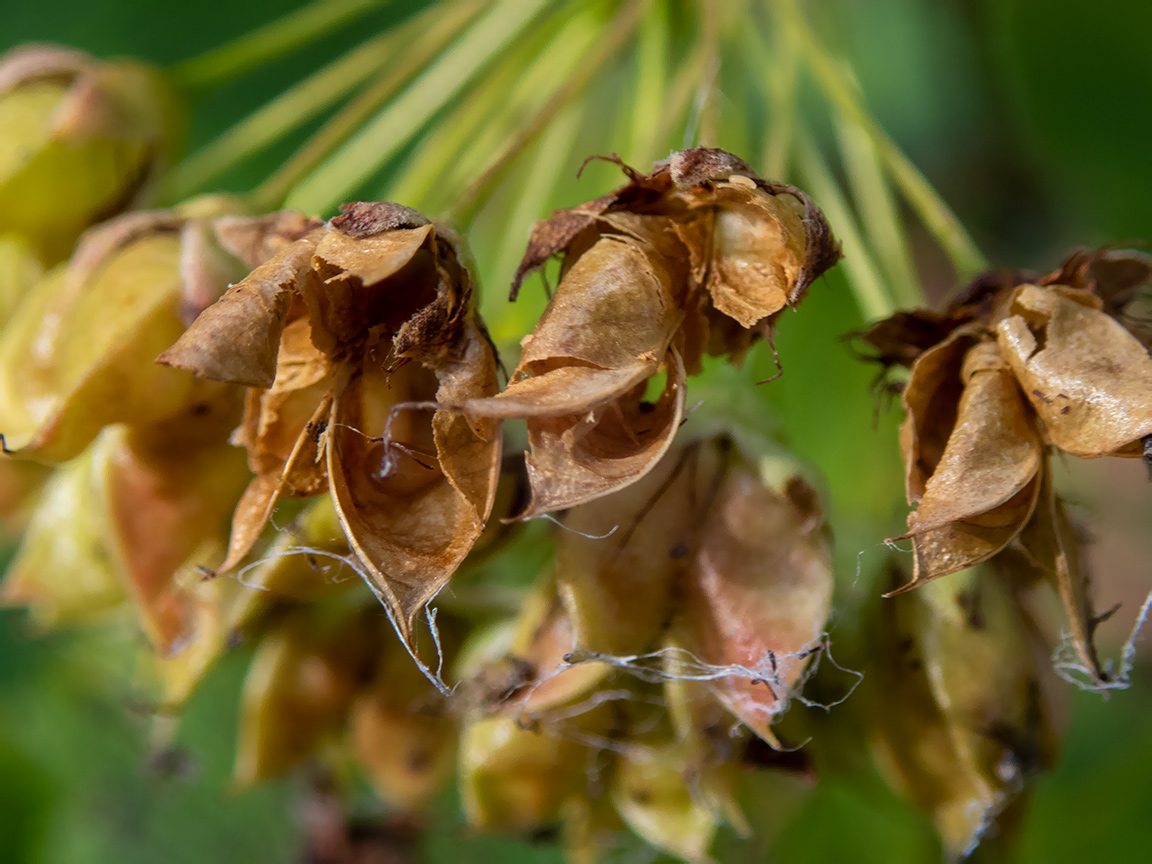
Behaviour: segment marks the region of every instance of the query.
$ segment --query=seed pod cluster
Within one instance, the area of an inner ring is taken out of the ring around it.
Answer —
[[[909,531],[897,539],[911,538],[915,570],[907,589],[984,562],[1007,549],[1017,549],[1029,572],[1048,580],[1064,602],[1082,664],[1098,683],[1108,680],[1091,639],[1099,618],[1092,608],[1088,580],[1064,503],[1054,489],[1050,454],[1055,450],[1085,458],[1108,456],[1147,457],[1152,436],[1152,355],[1126,310],[1152,278],[1152,262],[1135,252],[1078,252],[1058,270],[1041,278],[1022,273],[988,274],[975,281],[945,313],[902,312],[860,335],[885,365],[904,365],[912,370],[902,397],[907,416],[901,431],[908,502],[919,506],[908,518]]]
[[[3,586],[5,602],[30,604],[43,624],[101,615],[130,598],[153,645],[162,656],[190,636],[203,601],[193,567],[212,555],[244,482],[243,461],[227,441],[240,416],[243,396],[237,387],[198,380],[187,373],[155,366],[149,359],[183,330],[184,322],[218,298],[244,265],[212,239],[211,220],[236,208],[232,203],[211,198],[174,210],[123,215],[87,233],[70,262],[51,269],[23,296],[0,336],[0,429],[8,455],[63,466],[48,482]]]
[[[776,489],[730,439],[687,441],[637,484],[567,513],[558,539],[553,573],[522,613],[509,649],[472,673],[485,686],[471,691],[475,708],[461,740],[461,782],[469,820],[482,827],[531,832],[571,817],[577,801],[604,787],[619,818],[654,845],[689,861],[703,860],[717,826],[726,821],[746,829],[733,786],[748,740],[754,735],[778,747],[771,725],[800,683],[810,658],[819,652],[834,581],[823,519],[805,482],[792,474]],[[539,772],[529,784],[523,779],[529,764]]]

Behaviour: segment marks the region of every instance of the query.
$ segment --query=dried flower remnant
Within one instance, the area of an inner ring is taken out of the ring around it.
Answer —
[[[698,372],[704,353],[739,360],[755,339],[768,333],[781,310],[801,302],[810,284],[837,261],[839,254],[822,214],[800,189],[762,180],[741,160],[721,150],[698,148],[674,154],[645,176],[620,163],[630,182],[612,193],[536,224],[512,287],[514,299],[524,277],[556,254],[564,253],[561,281],[534,333],[524,339],[521,360],[507,388],[496,397],[462,404],[469,415],[527,419],[530,450],[527,460],[533,498],[522,518],[576,506],[633,484],[665,456],[683,415],[686,376]],[[646,383],[662,370],[666,375],[665,389],[655,404],[644,401]]]
[[[1013,825],[1000,817],[1027,798],[1030,779],[1054,764],[1065,713],[1061,689],[1048,659],[1046,642],[1033,619],[1003,578],[985,566],[961,572],[954,579],[931,583],[920,591],[877,603],[868,643],[877,649],[871,677],[868,734],[880,768],[891,784],[933,817],[950,861],[969,855],[994,824],[1001,841]]]
[[[36,491],[46,479],[49,471],[41,465],[13,460],[0,460],[0,539],[15,539],[27,524],[28,506]],[[27,242],[15,234],[0,235],[0,321],[8,321],[26,293],[37,283],[43,274],[43,268]]]
[[[508,647],[469,671],[472,715],[462,737],[461,782],[470,821],[475,825],[531,832],[563,819],[568,833],[589,834],[609,816],[573,805],[592,788],[606,788],[615,815],[655,846],[690,860],[703,860],[718,825],[727,822],[745,833],[749,825],[736,801],[736,784],[752,736],[779,747],[770,725],[783,712],[818,647],[830,604],[832,577],[829,552],[814,494],[785,463],[756,466],[726,437],[686,442],[637,484],[565,514],[552,575],[542,580],[518,619]]]
[[[1022,273],[990,273],[977,279],[943,314],[922,311],[900,313],[860,335],[885,365],[910,365],[912,374],[902,395],[907,417],[901,431],[909,502],[920,506],[908,519],[916,570],[906,589],[990,559],[1015,543],[1022,545],[1064,601],[1081,661],[1099,684],[1107,679],[1091,642],[1095,624],[1087,578],[1078,570],[1076,544],[1051,485],[1048,451],[1053,447],[1081,457],[1144,456],[1152,425],[1152,356],[1124,321],[1127,309],[1152,277],[1152,268],[1142,255],[1120,252],[1077,252],[1068,258],[1060,270],[1043,277]]]
[[[8,599],[59,606],[56,571],[110,573],[121,594],[133,600],[143,627],[160,657],[168,654],[194,630],[202,600],[177,574],[221,534],[245,480],[244,464],[227,441],[243,407],[239,387],[197,380],[183,371],[155,368],[148,357],[183,330],[183,317],[217,298],[242,265],[203,236],[212,217],[234,206],[211,198],[175,210],[126,215],[87,233],[72,260],[47,274],[22,303],[0,339],[0,414],[11,456],[68,463],[56,484],[46,491],[12,568]],[[73,525],[58,524],[63,489],[85,502],[85,516]],[[108,605],[116,591],[91,601],[94,612]]]
[[[767,742],[777,745],[770,724],[786,707],[812,655],[817,651],[830,609],[833,581],[830,550],[823,532],[823,516],[814,506],[815,496],[800,477],[789,477],[782,493],[775,490],[750,466],[738,463],[728,471],[712,505],[684,588],[678,631],[679,640],[690,655],[713,667],[738,667],[755,673],[720,677],[711,683],[717,698],[731,713]]]
[[[132,213],[111,221],[87,233],[70,261],[50,270],[24,297],[0,332],[0,429],[7,454],[52,465],[75,457],[107,424],[122,423],[144,426],[179,414],[201,398],[226,389],[201,382],[184,372],[156,367],[149,360],[184,331],[185,323],[218,298],[230,280],[243,272],[242,265],[225,250],[203,238],[204,227],[216,216],[236,211],[236,204],[223,199],[203,199],[174,210]]]
[[[500,446],[497,421],[467,418],[447,407],[496,392],[495,359],[474,308],[471,280],[451,240],[415,211],[394,204],[358,203],[343,206],[341,215],[287,245],[212,305],[159,360],[206,378],[241,383],[251,388],[236,440],[247,448],[250,466],[256,474],[235,513],[229,554],[221,570],[234,568],[249,553],[280,498],[330,494],[344,532],[370,586],[385,605],[405,644],[414,647],[413,623],[420,610],[443,587],[481,533],[495,496]],[[233,224],[232,237],[241,239],[244,230]]]
[[[91,225],[126,209],[146,193],[151,180],[166,159],[177,128],[174,98],[157,72],[140,62],[125,60],[101,61],[77,50],[46,45],[17,47],[0,59],[0,233],[15,232],[30,241],[45,264],[53,264],[67,256],[78,236]]]
[[[235,772],[237,783],[246,784],[281,775],[312,754],[325,736],[335,736],[341,731],[358,686],[370,664],[372,648],[366,617],[336,610],[312,607],[290,614],[262,637],[244,684]]]

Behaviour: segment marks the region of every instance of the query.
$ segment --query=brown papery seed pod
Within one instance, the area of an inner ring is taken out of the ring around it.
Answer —
[[[469,418],[447,407],[496,393],[495,358],[475,311],[470,275],[460,262],[453,240],[415,211],[395,204],[359,203],[343,206],[341,216],[287,245],[209,308],[158,361],[210,378],[250,386],[246,414],[235,438],[248,449],[250,466],[256,474],[236,511],[225,570],[237,566],[252,548],[280,499],[330,493],[341,524],[368,584],[385,605],[401,638],[414,650],[413,622],[422,608],[444,586],[480,534],[493,504],[501,459],[497,421]],[[233,224],[231,237],[246,236]]]
[[[754,339],[766,334],[782,309],[799,304],[811,283],[836,262],[840,254],[821,213],[804,193],[793,186],[761,180],[743,161],[719,149],[699,148],[676,153],[645,176],[619,162],[630,182],[614,192],[536,224],[511,289],[514,298],[524,277],[556,254],[564,253],[561,281],[534,333],[524,339],[522,357],[508,387],[497,397],[462,404],[469,415],[527,419],[530,451],[527,458],[533,497],[522,519],[586,503],[637,481],[666,454],[683,415],[685,376],[699,371],[703,354],[724,355],[738,362]],[[654,404],[644,400],[646,382],[662,370],[667,375],[664,390]]]

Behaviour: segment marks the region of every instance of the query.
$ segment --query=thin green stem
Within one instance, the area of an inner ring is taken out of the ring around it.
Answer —
[[[796,157],[807,188],[819,204],[842,247],[844,258],[842,262],[851,289],[861,312],[867,320],[890,316],[896,308],[867,249],[858,225],[838,184],[819,151],[818,144],[802,125],[796,125]]]
[[[644,17],[640,25],[636,55],[635,102],[631,117],[628,147],[622,155],[630,164],[647,165],[652,161],[654,154],[654,135],[660,124],[664,104],[665,80],[668,74],[671,33],[667,2],[658,0],[651,11]]]
[[[243,160],[267,148],[320,113],[379,72],[387,62],[403,30],[387,32],[369,40],[283,93],[220,135],[208,145],[176,165],[168,181],[169,199],[181,200],[202,189],[204,185]]]
[[[533,303],[523,301],[511,310],[506,309],[506,289],[511,280],[511,274],[523,253],[532,223],[546,214],[546,209],[566,168],[571,169],[573,146],[580,123],[585,116],[586,100],[578,98],[566,106],[543,134],[516,198],[514,208],[505,221],[505,229],[494,272],[504,283],[504,290],[489,294],[491,302],[500,304],[498,315],[489,316],[493,324],[492,337],[499,344],[513,343],[532,326],[540,310]]]
[[[752,79],[759,82],[764,89],[769,107],[768,127],[760,166],[766,178],[784,180],[788,177],[789,163],[795,129],[796,95],[799,77],[799,54],[796,43],[778,28],[774,29],[772,42],[774,58],[765,52],[759,40],[764,38],[758,28],[746,27],[739,30],[745,55],[753,64]]]
[[[855,204],[872,247],[876,252],[890,290],[899,305],[922,305],[924,300],[895,203],[873,142],[861,126],[841,115],[834,120],[841,153]]]
[[[684,125],[684,119],[699,88],[699,82],[708,69],[709,57],[707,46],[700,40],[695,40],[690,53],[681,66],[668,91],[669,95],[664,105],[664,110],[661,122],[653,136],[654,148],[666,146],[676,130]]]
[[[325,212],[352,193],[365,180],[390,160],[448,101],[489,64],[550,4],[550,0],[499,0],[462,37],[333,155],[296,185],[287,196],[287,205],[309,212]]]
[[[483,7],[485,0],[462,0],[456,3],[434,5],[397,31],[398,44],[409,47],[380,78],[341,109],[320,129],[276,172],[263,183],[254,195],[255,203],[265,209],[273,209],[281,205],[295,185],[352,135],[452,41]]]
[[[649,4],[649,0],[630,0],[609,25],[609,34],[598,50],[582,57],[575,70],[554,92],[542,108],[522,127],[501,151],[499,155],[454,203],[444,218],[465,226],[469,224],[507,168],[526,147],[531,144],[563,108],[582,92],[595,75],[599,74],[631,38],[636,27]]]
[[[800,11],[795,0],[773,0],[779,17],[801,48],[801,52],[825,95],[847,118],[861,127],[872,141],[883,163],[908,202],[948,255],[957,271],[963,276],[988,268],[989,264],[957,217],[923,175],[867,112],[853,84],[822,45]]]
[[[170,72],[178,85],[193,91],[209,90],[237,77],[248,71],[313,42],[372,11],[390,0],[318,0],[306,6],[224,45],[176,65]]]
[[[702,146],[716,147],[718,143],[718,122],[717,85],[720,69],[719,37],[721,26],[720,18],[725,7],[721,4],[705,2],[699,4],[701,39],[707,58],[704,75],[700,82],[696,97],[695,108],[696,122],[692,124],[699,127],[695,142]]]

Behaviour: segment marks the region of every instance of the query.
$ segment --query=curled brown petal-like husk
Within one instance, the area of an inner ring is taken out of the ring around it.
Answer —
[[[1056,591],[1064,606],[1076,650],[1085,669],[1096,683],[1107,683],[1111,678],[1102,668],[1094,641],[1095,630],[1104,617],[1096,614],[1091,597],[1091,581],[1082,557],[1079,543],[1062,499],[1056,493],[1049,463],[1044,468],[1039,502],[1032,520],[1020,536],[1020,542],[1029,559]]]
[[[267,390],[249,389],[244,417],[232,440],[248,450],[250,469],[258,474],[282,470],[317,407],[334,385],[331,361],[312,344],[310,336],[311,329],[307,317],[291,315],[281,336],[277,357],[276,378]]]
[[[223,217],[216,220],[213,225],[217,239],[221,246],[253,269],[276,256],[294,242],[303,238],[323,226],[323,220],[307,217],[299,211],[277,211],[257,217]]]
[[[923,353],[912,366],[911,375],[902,395],[906,416],[900,430],[900,443],[905,462],[906,475],[905,480],[907,500],[911,504],[921,501],[928,478],[932,476],[944,453],[956,421],[964,384],[961,373],[964,356],[978,339],[970,329],[964,328],[950,335],[945,341]]]
[[[1011,499],[1033,480],[1040,469],[1043,445],[1031,421],[1030,412],[996,343],[980,343],[969,350],[963,365],[964,391],[959,404],[957,421],[935,471],[927,480],[918,510],[909,516],[909,532],[899,539],[940,528],[951,522],[969,520],[993,510]]]
[[[655,165],[652,172],[645,176],[623,164],[618,157],[606,157],[621,166],[630,182],[612,193],[570,210],[561,211],[534,226],[527,251],[515,275],[512,291],[513,300],[525,276],[542,265],[549,257],[564,249],[601,218],[620,212],[668,216],[681,223],[696,218],[696,210],[721,212],[719,231],[713,231],[708,250],[699,249],[700,242],[685,242],[694,261],[711,263],[714,276],[709,279],[710,290],[719,308],[746,327],[779,311],[785,305],[797,305],[811,283],[837,262],[841,255],[823,215],[807,195],[794,186],[762,180],[746,163],[729,153],[713,148],[700,147],[671,154],[670,158]],[[780,196],[790,196],[799,206],[795,209]],[[748,219],[749,211],[759,211],[754,219]]]
[[[711,252],[712,265],[707,276],[707,287],[717,310],[748,328],[799,300],[809,285],[802,278],[805,262],[806,237],[802,211],[793,206],[793,198],[765,194],[750,180],[745,184],[730,182],[717,184],[713,195],[717,208],[713,225]]]
[[[1007,800],[1033,774],[1054,765],[1058,748],[1058,727],[1061,716],[1060,687],[1051,663],[1049,648],[1037,625],[997,572],[979,568],[932,585],[917,595],[913,624],[930,685],[945,717],[957,749],[986,788]]]
[[[252,549],[271,517],[280,499],[284,497],[306,497],[322,493],[328,486],[328,467],[324,458],[331,432],[329,425],[333,402],[331,394],[325,394],[316,405],[312,415],[295,441],[292,449],[282,467],[258,475],[252,479],[237,505],[233,517],[227,555],[218,572],[225,572],[237,566]]]
[[[997,326],[1000,344],[1033,407],[1043,420],[1051,442],[1065,451],[1084,458],[1110,455],[1143,456],[1142,438],[1152,434],[1152,358],[1145,347],[1123,326],[1103,312],[1072,297],[1058,286],[1046,288],[1026,284],[1015,291],[1010,316]]]
[[[317,243],[310,263],[316,277],[304,284],[302,293],[312,327],[312,339],[320,350],[333,357],[348,345],[364,338],[370,328],[383,324],[393,335],[413,314],[435,300],[438,281],[435,270],[434,230],[429,224],[418,228],[402,229],[361,237],[349,236],[337,230],[328,231]]]
[[[830,553],[818,518],[813,519],[809,506],[799,508],[792,502],[813,498],[799,489],[786,497],[775,492],[745,466],[732,467],[711,508],[691,569],[685,581],[680,627],[684,647],[703,662],[716,666],[738,665],[762,674],[761,679],[734,674],[715,680],[716,693],[727,708],[765,741],[776,745],[770,725],[806,666],[806,649],[811,650],[822,633],[830,607],[833,579]],[[797,477],[790,484],[804,484]]]
[[[238,393],[210,384],[214,392],[182,414],[147,430],[113,426],[107,434],[101,478],[109,553],[122,573],[128,592],[137,605],[145,631],[160,653],[169,653],[191,624],[194,601],[172,577],[194,551],[226,530],[228,516],[244,484],[243,454],[227,444],[227,435],[238,413]]]
[[[528,426],[530,451],[527,457],[527,468],[533,497],[520,519],[530,519],[547,512],[574,507],[619,490],[640,479],[662,459],[670,447],[683,416],[685,397],[685,370],[678,353],[673,348],[666,359],[667,379],[663,394],[655,404],[643,401],[643,385],[613,401],[605,403],[585,413],[537,420]]]
[[[459,365],[432,372],[413,362],[390,374],[370,368],[354,375],[334,400],[327,452],[330,488],[338,514],[352,548],[364,566],[366,580],[387,607],[399,634],[410,647],[414,645],[413,625],[416,615],[445,585],[481,533],[493,502],[499,470],[500,440],[491,420],[471,426],[465,418],[429,416],[430,400],[444,392],[461,401],[489,396],[496,388],[493,358],[486,343],[475,330]],[[424,402],[423,407],[399,409],[389,426],[388,412],[400,402]],[[386,431],[390,438],[386,444],[377,437]],[[449,414],[449,409],[439,408],[437,414]]]
[[[308,265],[319,237],[312,235],[295,242],[256,269],[198,317],[173,346],[159,356],[156,362],[190,371],[199,377],[263,388],[271,387],[276,377],[276,362],[281,335],[288,318],[293,296],[301,291],[302,285],[314,278]]]
[[[889,594],[903,593],[923,583],[976,565],[991,558],[1010,544],[1028,523],[1036,507],[1041,487],[1040,477],[1038,473],[1032,480],[1010,499],[992,510],[965,520],[959,520],[911,537],[914,566],[913,580]]]

